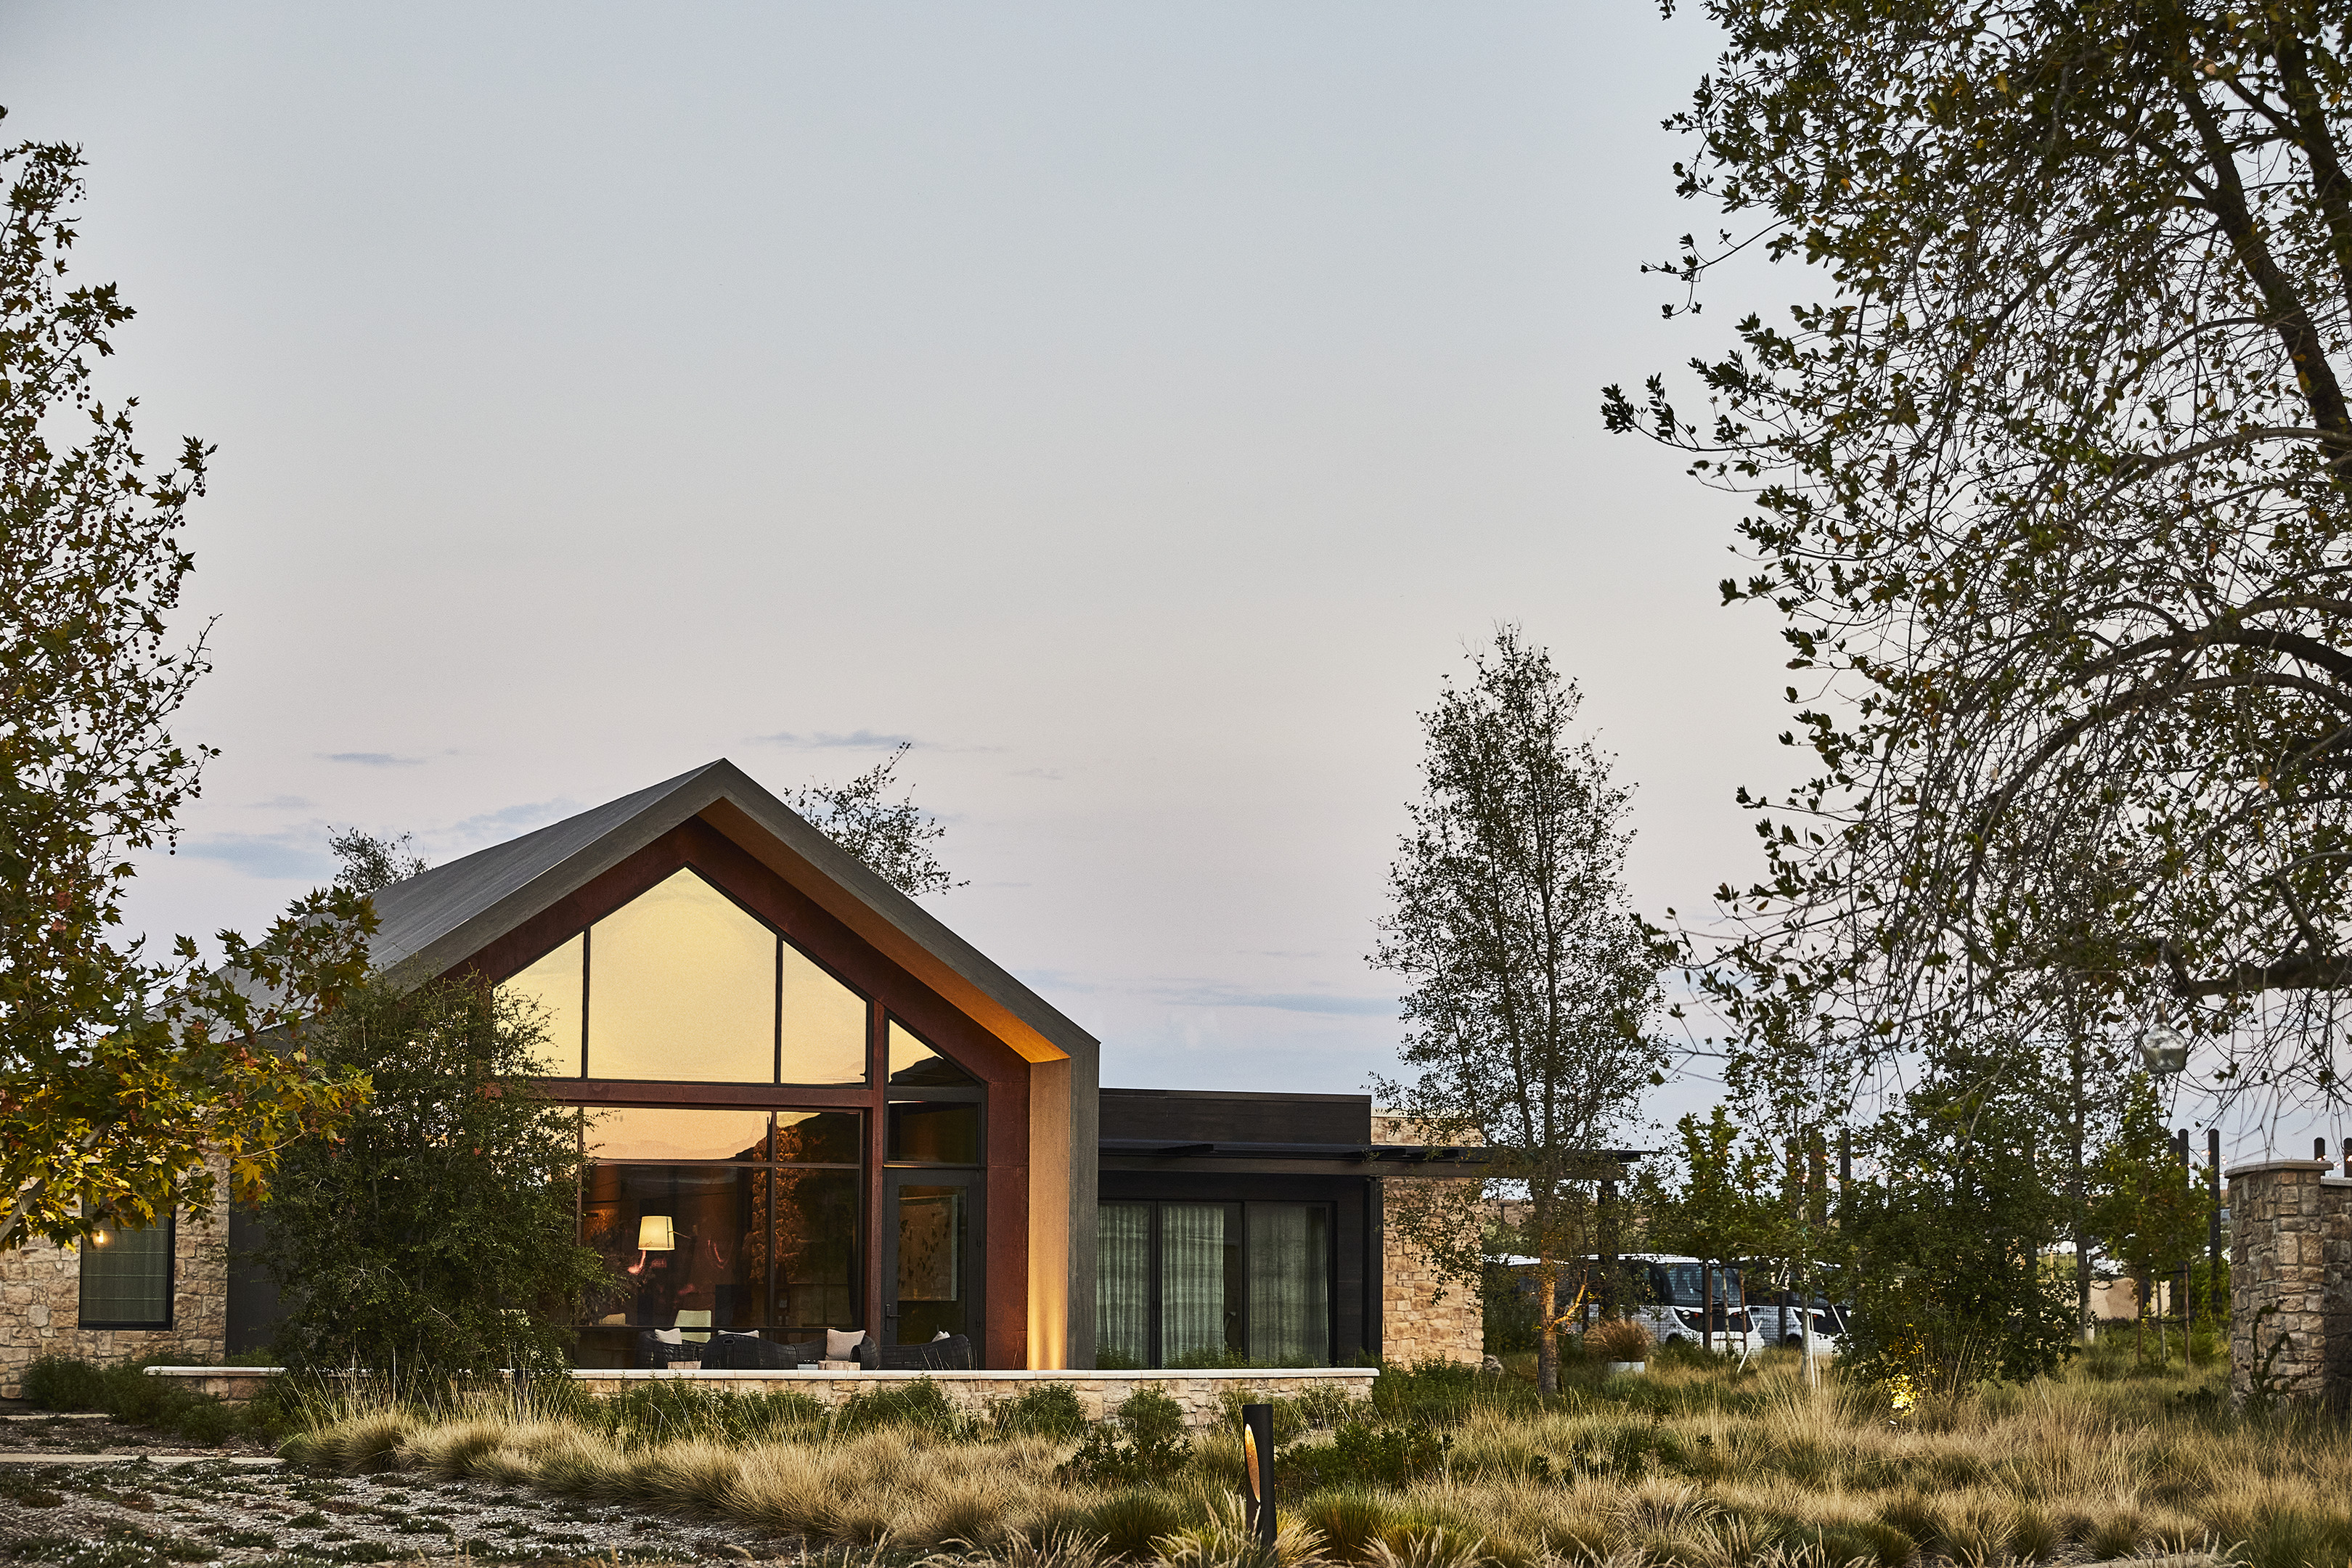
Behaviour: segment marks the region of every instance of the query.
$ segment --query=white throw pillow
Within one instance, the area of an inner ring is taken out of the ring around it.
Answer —
[[[857,1359],[857,1352],[866,1336],[864,1331],[847,1331],[826,1329],[826,1360],[847,1360]]]
[[[676,1329],[653,1331],[655,1339],[661,1342],[674,1345],[683,1343],[681,1331]]]
[[[950,1339],[950,1335],[947,1331],[941,1330],[934,1334],[934,1342]]]

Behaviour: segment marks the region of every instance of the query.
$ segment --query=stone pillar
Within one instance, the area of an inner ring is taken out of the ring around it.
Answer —
[[[2325,1342],[2325,1400],[2330,1408],[2340,1412],[2352,1403],[2352,1177],[2325,1174],[2321,1179],[2323,1280],[2322,1315]]]
[[[2231,1237],[2231,1388],[2232,1403],[2242,1406],[2252,1398],[2318,1402],[2325,1394],[2328,1346],[2326,1318],[2327,1211],[2341,1203],[2321,1184],[2329,1165],[2325,1160],[2273,1160],[2250,1163],[2227,1171]]]

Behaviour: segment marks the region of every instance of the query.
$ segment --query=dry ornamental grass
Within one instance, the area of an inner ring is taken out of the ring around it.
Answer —
[[[1384,1373],[1372,1406],[1323,1413],[1339,1430],[1297,1429],[1276,1469],[1319,1479],[1311,1494],[1283,1496],[1283,1563],[1369,1562],[1385,1568],[1538,1568],[1554,1563],[1732,1568],[1925,1563],[2088,1562],[2224,1553],[2251,1568],[2341,1568],[2352,1555],[2352,1454],[2340,1426],[2312,1416],[2242,1417],[2225,1410],[2210,1371],[2139,1377],[2109,1357],[2054,1380],[1899,1415],[1831,1375],[1809,1390],[1793,1354],[1780,1352],[1744,1370],[1699,1355],[1652,1351],[1649,1375],[1610,1382],[1580,1366],[1559,1398],[1449,1368]],[[1152,1484],[1096,1487],[1069,1479],[1076,1436],[1013,1435],[964,1415],[846,1430],[807,1411],[761,1428],[739,1411],[682,1404],[653,1426],[593,1422],[484,1394],[470,1410],[331,1412],[287,1445],[289,1458],[342,1471],[388,1468],[528,1486],[562,1496],[758,1525],[807,1547],[1076,1568],[1124,1559],[1192,1568],[1251,1560],[1236,1507],[1238,1444],[1227,1432],[1194,1436],[1179,1470]],[[1384,1443],[1382,1433],[1429,1428],[1439,1441]],[[1389,1469],[1348,1475],[1339,1456]]]

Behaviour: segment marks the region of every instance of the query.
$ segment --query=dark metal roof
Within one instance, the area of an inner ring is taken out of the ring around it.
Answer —
[[[898,959],[926,959],[942,972],[920,975],[929,984],[960,981],[1064,1053],[1092,1059],[1099,1047],[1094,1037],[819,831],[730,762],[722,759],[520,837],[390,885],[373,897],[381,923],[371,952],[377,969],[414,982],[446,972],[677,826],[698,816],[772,866],[779,860],[813,868],[824,886],[802,888],[837,917]],[[961,1006],[973,998],[950,995]]]

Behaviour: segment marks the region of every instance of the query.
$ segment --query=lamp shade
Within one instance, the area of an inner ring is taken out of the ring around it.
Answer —
[[[642,1251],[674,1250],[676,1246],[671,1215],[646,1215],[641,1217],[638,1237],[638,1247]]]

